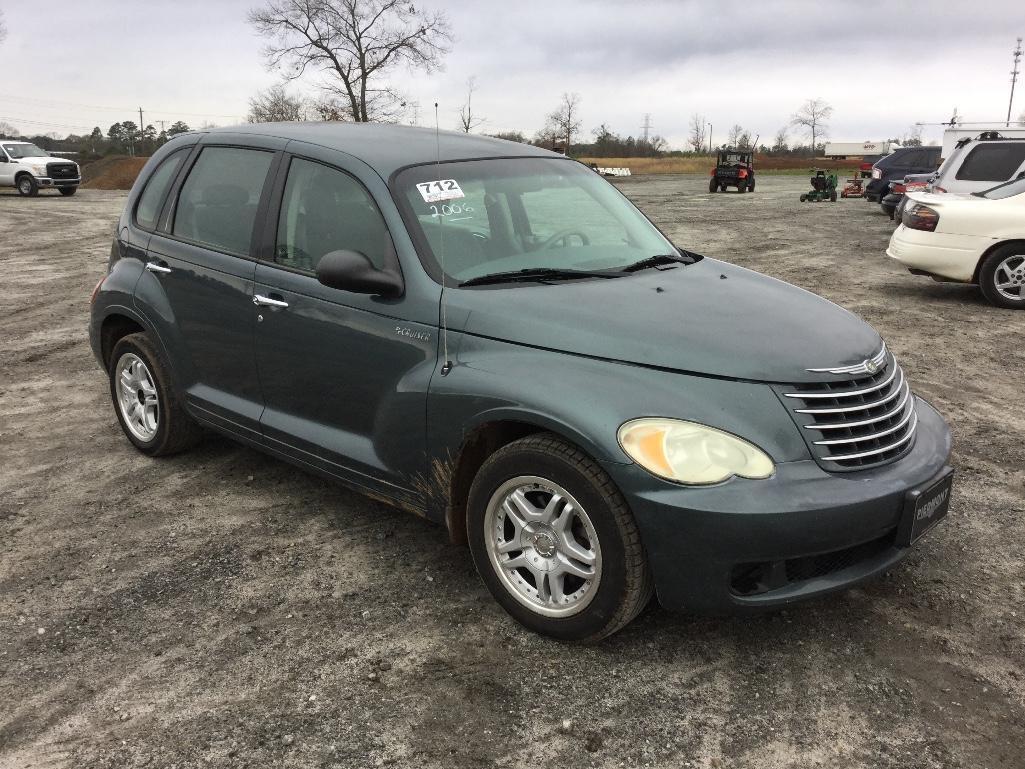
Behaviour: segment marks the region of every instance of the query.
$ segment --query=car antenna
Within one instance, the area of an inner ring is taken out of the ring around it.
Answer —
[[[440,229],[439,240],[440,252],[439,259],[441,270],[441,277],[442,287],[440,299],[440,321],[444,363],[440,371],[441,376],[447,376],[453,366],[448,354],[447,323],[445,299],[446,289],[445,255],[444,238],[444,217],[439,217],[439,225]],[[438,102],[435,102],[436,169],[437,181],[441,180],[440,161],[440,134],[438,114]]]

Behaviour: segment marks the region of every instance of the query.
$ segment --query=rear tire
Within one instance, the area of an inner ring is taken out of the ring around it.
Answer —
[[[741,184],[739,184],[737,189],[738,193],[745,193],[747,190],[746,182]]]
[[[715,193],[718,189],[718,183],[714,178],[709,181],[709,193]]]
[[[997,248],[986,257],[979,270],[979,287],[984,297],[993,305],[1008,309],[1025,310],[1025,244],[1009,244]]]
[[[552,434],[537,434],[505,445],[485,461],[471,485],[468,501],[467,530],[470,549],[478,572],[496,601],[521,624],[535,632],[566,641],[595,642],[623,628],[649,603],[653,590],[653,580],[635,521],[623,496],[603,469],[581,451]]]
[[[126,436],[140,452],[153,457],[170,455],[184,450],[196,442],[201,434],[201,429],[186,412],[172,386],[167,370],[157,349],[144,332],[124,336],[114,347],[108,365],[108,374],[111,396],[117,418]]]
[[[835,190],[831,190],[829,197],[830,202],[836,202],[837,200],[837,194]]]
[[[77,185],[68,187],[66,186],[64,187],[59,187],[58,189],[62,196],[69,197],[75,195],[78,189]]]
[[[28,197],[33,197],[38,195],[39,190],[39,186],[35,179],[29,173],[25,173],[17,178],[16,183],[17,190],[21,196]]]

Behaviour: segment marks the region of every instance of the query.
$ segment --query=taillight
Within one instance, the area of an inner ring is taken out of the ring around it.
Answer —
[[[871,163],[862,163],[860,166],[860,170],[863,171],[869,171],[873,168]]]
[[[94,303],[99,290],[101,286],[106,278],[106,275],[99,280],[92,291],[90,298],[90,304]]]
[[[875,179],[881,179],[882,174],[881,170],[877,168],[873,168],[872,171],[872,178]]]
[[[943,193],[947,193],[948,191],[944,188],[938,186],[934,186],[932,190],[934,192]]]
[[[891,185],[891,192],[899,194],[904,194],[906,191],[906,186],[902,183],[895,183]]]
[[[939,213],[934,209],[922,204],[916,204],[906,208],[902,219],[902,223],[909,228],[919,230],[932,232],[936,229],[939,219]]]
[[[715,176],[716,172],[716,169],[714,168],[710,170],[710,176]]]
[[[738,177],[742,179],[747,177],[748,173],[746,169],[740,169],[738,173]]]
[[[925,190],[928,185],[926,182],[912,182],[904,185],[906,193],[921,191]]]

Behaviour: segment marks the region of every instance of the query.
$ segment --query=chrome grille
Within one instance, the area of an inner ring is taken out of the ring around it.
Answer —
[[[79,175],[77,167],[74,163],[66,162],[60,163],[48,163],[46,166],[48,176],[52,179],[60,180],[73,179],[77,179]]]
[[[778,393],[793,415],[816,460],[826,469],[835,471],[861,469],[893,461],[909,451],[913,443],[918,420],[914,396],[902,370],[893,356],[884,349],[880,360],[872,359],[877,372],[870,374],[862,366],[859,374],[848,374],[848,380],[779,387]]]

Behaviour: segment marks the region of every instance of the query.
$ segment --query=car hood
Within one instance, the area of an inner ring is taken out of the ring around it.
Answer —
[[[45,155],[40,156],[28,156],[21,158],[15,159],[15,162],[41,164],[39,163],[60,162],[66,162],[71,163],[75,162],[63,158]]]
[[[864,361],[879,351],[882,342],[877,332],[857,316],[822,298],[787,283],[707,257],[692,265],[663,270],[649,269],[624,278],[586,280],[539,285],[531,283],[447,290],[445,297],[449,329],[524,345],[628,363],[729,378],[784,383],[819,381],[830,376],[811,373],[806,369],[850,365]]]

